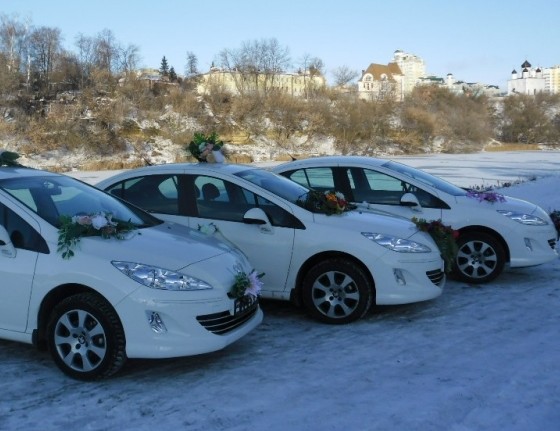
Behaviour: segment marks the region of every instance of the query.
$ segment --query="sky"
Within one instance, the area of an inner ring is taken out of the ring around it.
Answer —
[[[527,60],[535,67],[551,67],[560,64],[560,52],[554,48],[560,38],[560,3],[556,0],[543,0],[535,3],[524,0],[493,1],[483,0],[384,0],[305,0],[277,2],[262,0],[109,0],[83,1],[71,0],[0,0],[0,14],[30,18],[33,25],[60,28],[67,49],[74,49],[77,34],[93,37],[107,28],[124,47],[131,44],[140,47],[141,65],[159,69],[163,55],[179,75],[185,70],[187,52],[193,52],[199,60],[199,70],[206,72],[222,50],[240,48],[243,42],[276,38],[282,47],[288,47],[295,70],[305,55],[321,58],[325,65],[327,80],[332,82],[332,71],[343,66],[360,73],[372,63],[389,64],[396,49],[424,58],[428,75],[444,77],[451,72],[457,80],[495,85],[505,88],[513,70]]]
[[[85,384],[63,376],[46,352],[38,352],[30,345],[0,340],[0,429],[14,431],[44,430],[125,431],[179,430],[184,431],[340,431],[386,430],[391,431],[528,431],[558,431],[560,420],[560,351],[559,334],[560,312],[560,259],[537,267],[508,269],[491,283],[479,286],[448,280],[441,296],[433,300],[402,306],[376,307],[362,319],[347,325],[322,325],[286,302],[262,302],[264,317],[263,324],[224,350],[200,356],[162,360],[131,360],[119,373],[107,380]],[[505,164],[512,169],[500,171],[502,180],[512,180],[512,174],[528,169],[528,161],[543,157],[558,167],[555,172],[532,163],[535,180],[500,190],[506,195],[529,200],[545,208],[560,209],[559,152],[527,153],[522,152],[457,155],[434,155],[409,160],[415,166],[448,179],[496,176],[496,167]],[[448,162],[456,166],[449,178]]]

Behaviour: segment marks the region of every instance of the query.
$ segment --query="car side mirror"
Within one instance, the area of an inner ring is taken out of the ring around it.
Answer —
[[[410,207],[415,209],[419,209],[421,206],[419,201],[417,197],[412,193],[406,193],[401,197],[400,201],[400,205]]]
[[[17,253],[8,233],[4,227],[4,226],[0,225],[0,256],[10,258],[15,258]]]
[[[244,214],[243,218],[243,222],[247,224],[251,224],[262,225],[270,223],[266,214],[261,208],[251,208]]]

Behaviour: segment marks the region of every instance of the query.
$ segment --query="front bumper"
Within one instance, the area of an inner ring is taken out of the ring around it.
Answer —
[[[413,303],[433,299],[441,295],[446,281],[443,262],[440,258],[435,260],[407,259],[403,257],[395,262],[391,265],[379,265],[372,269],[376,290],[376,305],[391,305]]]
[[[185,299],[189,292],[177,292],[155,291],[150,300],[146,300],[146,289],[140,289],[116,306],[116,309],[120,317],[125,331],[126,341],[126,353],[129,358],[167,358],[194,355],[216,351],[224,348],[247,334],[262,322],[263,314],[257,302],[254,307],[234,315],[234,301],[226,297],[222,299]],[[209,316],[220,316],[220,329],[216,330],[202,321]],[[154,330],[151,325],[156,315],[165,330]]]
[[[508,244],[510,247],[510,267],[527,267],[539,265],[552,261],[558,258],[557,241],[556,231],[552,232],[548,229],[544,232],[536,229],[532,230],[527,229],[523,234],[519,234],[515,239]]]

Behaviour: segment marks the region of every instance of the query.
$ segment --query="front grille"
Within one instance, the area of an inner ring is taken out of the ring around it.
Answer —
[[[204,328],[213,333],[219,335],[225,334],[233,330],[242,325],[254,316],[258,309],[258,301],[253,306],[242,313],[233,316],[229,311],[198,316],[196,318],[197,320]]]
[[[433,284],[440,286],[443,282],[445,278],[445,274],[442,270],[438,269],[437,270],[427,271],[426,274]]]
[[[550,246],[553,250],[556,248],[557,240],[555,239],[552,239],[548,240],[548,242]]]

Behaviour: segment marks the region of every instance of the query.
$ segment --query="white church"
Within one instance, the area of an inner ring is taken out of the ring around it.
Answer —
[[[546,80],[540,67],[534,68],[526,59],[521,66],[521,73],[519,73],[514,69],[511,74],[511,79],[508,80],[508,88],[507,95],[517,94],[534,95],[539,92],[545,92]]]

